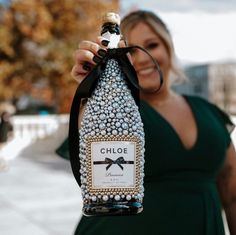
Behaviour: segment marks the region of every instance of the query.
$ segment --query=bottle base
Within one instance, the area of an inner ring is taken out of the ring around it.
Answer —
[[[121,202],[113,203],[115,202],[111,203],[104,203],[106,204],[97,203],[84,205],[82,211],[83,211],[83,215],[88,216],[114,216],[131,215],[135,215],[141,212],[142,212],[143,208],[142,204],[139,202]]]

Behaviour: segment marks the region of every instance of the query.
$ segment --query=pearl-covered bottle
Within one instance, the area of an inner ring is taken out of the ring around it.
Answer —
[[[120,67],[118,62],[113,58],[107,61],[92,95],[88,100],[85,109],[81,124],[80,133],[80,146],[79,156],[80,160],[81,188],[83,200],[83,214],[88,216],[95,215],[127,215],[136,214],[142,211],[142,204],[144,193],[143,183],[144,171],[144,133],[143,126],[138,107],[135,102],[128,87],[125,76]],[[119,15],[112,13],[108,13],[104,19],[102,29],[102,36],[106,38],[110,41],[108,48],[116,48],[120,40],[119,19]]]

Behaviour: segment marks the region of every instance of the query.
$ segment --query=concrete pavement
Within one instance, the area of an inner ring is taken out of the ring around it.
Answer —
[[[47,143],[44,139],[44,143],[36,143],[26,148],[14,159],[8,162],[8,167],[0,171],[0,235],[7,235],[72,235],[81,215],[81,203],[80,190],[71,173],[69,162],[60,158],[54,154],[43,151],[43,145]]]

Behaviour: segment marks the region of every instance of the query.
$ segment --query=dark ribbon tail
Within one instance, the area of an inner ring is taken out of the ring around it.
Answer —
[[[90,97],[92,92],[94,89],[97,83],[98,78],[100,74],[101,67],[98,64],[88,75],[81,83],[78,87],[75,93],[72,103],[70,112],[69,129],[69,147],[70,161],[73,174],[78,184],[81,185],[79,170],[80,172],[79,148],[79,130],[78,121],[80,109],[81,99],[83,98]]]

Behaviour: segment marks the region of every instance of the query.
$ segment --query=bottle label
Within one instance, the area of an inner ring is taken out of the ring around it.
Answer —
[[[119,141],[104,141],[102,142],[93,142],[91,145],[91,149],[92,171],[92,188],[100,188],[123,187],[135,187],[135,142]]]
[[[137,180],[140,178],[137,175],[137,169],[139,156],[138,151],[138,146],[137,141],[131,140],[101,140],[99,141],[91,141],[89,144],[89,152],[88,150],[89,159],[88,163],[91,170],[90,181],[90,185],[92,190],[113,189],[135,189],[137,185]]]

